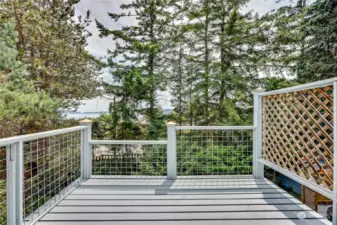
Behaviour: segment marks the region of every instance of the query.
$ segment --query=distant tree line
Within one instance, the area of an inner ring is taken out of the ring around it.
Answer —
[[[336,39],[337,29],[333,22],[337,17],[336,1],[319,0],[309,4],[302,0],[260,16],[251,11],[244,13],[247,0],[135,0],[131,3],[120,5],[121,14],[112,12],[108,14],[114,22],[123,24],[126,18],[136,18],[136,24],[124,24],[121,29],[111,29],[103,25],[102,21],[95,21],[102,37],[111,37],[116,45],[108,54],[106,67],[110,69],[112,81],[104,84],[106,94],[113,98],[110,109],[111,126],[110,131],[114,138],[129,139],[138,137],[140,119],[147,124],[146,138],[158,137],[158,131],[164,129],[163,119],[176,120],[178,124],[201,125],[236,125],[252,123],[252,90],[259,86],[270,90],[336,76]],[[173,111],[168,117],[163,118],[158,101],[158,91],[168,90],[172,96]]]

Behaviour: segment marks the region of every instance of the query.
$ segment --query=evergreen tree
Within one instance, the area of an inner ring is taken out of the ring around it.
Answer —
[[[1,10],[0,15],[2,21],[13,20],[19,37],[16,46],[18,53],[17,58],[26,64],[28,68],[27,78],[32,81],[36,90],[45,90],[51,97],[61,99],[65,107],[76,106],[80,99],[92,97],[97,94],[96,89],[98,85],[98,80],[99,62],[85,51],[86,39],[90,35],[85,28],[90,24],[89,13],[85,19],[80,17],[78,21],[74,21],[74,6],[79,0],[18,0],[10,0],[0,3]]]
[[[337,56],[337,46],[336,42],[337,38],[337,28],[336,24],[337,14],[337,2],[334,0],[318,0],[309,6],[305,18],[305,27],[303,28],[306,39],[306,47],[304,53],[304,69],[303,73],[298,75],[298,79],[300,83],[319,80],[335,77],[337,73],[337,66],[336,62]]]
[[[0,109],[0,127],[2,128],[0,131],[0,138],[45,130],[54,127],[61,117],[57,110],[60,106],[60,102],[51,98],[46,92],[42,91],[36,92],[32,82],[26,80],[26,74],[27,66],[17,59],[18,53],[16,46],[18,36],[13,22],[7,22],[0,24]]]
[[[241,9],[247,2],[247,0],[216,0],[212,6],[212,25],[215,29],[213,31],[214,38],[215,54],[220,56],[215,60],[215,76],[212,88],[213,90],[212,97],[217,106],[215,108],[212,120],[220,124],[237,124],[243,122],[247,113],[245,106],[249,105],[249,95],[257,79],[260,59],[262,54],[258,46],[265,43],[265,39],[262,30],[261,24],[258,23],[257,17],[253,17],[251,12],[244,14],[240,13]]]
[[[141,101],[145,99],[146,91],[146,87],[143,81],[140,71],[131,67],[130,68],[118,67],[112,71],[114,79],[113,84],[104,83],[105,93],[112,96],[113,100],[114,99],[110,106],[110,113],[112,117],[112,125],[114,129],[114,138],[121,139],[137,139],[134,134],[137,134],[137,127],[135,127],[135,122],[137,122],[140,111]],[[111,66],[113,63],[109,60]]]
[[[137,17],[137,25],[127,25],[120,29],[113,30],[105,27],[98,21],[96,21],[101,37],[111,36],[116,43],[115,50],[109,53],[110,57],[116,59],[115,65],[108,65],[115,67],[115,66],[128,68],[131,67],[138,71],[146,84],[146,96],[144,100],[147,104],[145,112],[150,125],[149,130],[157,126],[153,123],[158,123],[157,102],[157,90],[164,90],[166,76],[163,73],[163,59],[162,54],[164,46],[163,45],[167,27],[173,17],[170,11],[170,7],[175,1],[147,0],[136,0],[129,4],[123,4],[119,7],[125,12],[119,14],[109,13],[110,17],[117,22],[122,18],[129,17]],[[150,136],[156,134],[156,130],[149,131]]]
[[[188,17],[189,23],[190,28],[194,35],[194,39],[191,44],[193,44],[193,48],[190,50],[194,53],[190,58],[196,63],[198,70],[195,69],[196,91],[202,93],[203,101],[203,105],[199,105],[203,107],[202,118],[199,122],[201,124],[208,125],[210,121],[209,122],[210,100],[210,86],[212,81],[213,75],[213,65],[211,49],[212,49],[211,15],[212,11],[212,1],[208,0],[196,0],[198,1],[193,1],[193,3],[189,9]]]
[[[185,21],[186,19],[186,13],[189,6],[189,2],[185,0],[177,2],[175,6],[175,15],[170,26],[169,31],[168,38],[166,38],[166,47],[165,51],[166,61],[165,65],[168,65],[168,79],[170,86],[170,92],[172,96],[172,103],[174,107],[174,111],[178,114],[174,118],[180,126],[186,121],[187,106],[188,98],[186,95],[189,87],[187,79],[188,78],[189,56],[189,48],[190,50],[189,37],[191,36],[188,30],[188,26]]]

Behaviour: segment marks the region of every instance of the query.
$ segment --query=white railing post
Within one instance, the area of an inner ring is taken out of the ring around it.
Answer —
[[[24,177],[23,160],[23,142],[18,142],[6,146],[6,150],[7,180],[7,225],[23,225],[23,202],[24,200],[23,193]]]
[[[81,126],[85,126],[88,128],[84,130],[83,129],[81,139],[82,137],[81,144],[81,177],[86,180],[91,178],[92,172],[92,148],[90,143],[92,136],[92,121],[90,120],[84,120],[80,121]]]
[[[16,182],[15,178],[16,174],[15,170],[16,168],[15,162],[16,164],[15,157],[15,152],[13,148],[15,146],[11,145],[7,145],[6,148],[6,163],[7,179],[6,177],[7,183],[7,224],[10,225],[15,225],[16,223],[16,217],[15,213],[16,207],[15,205],[16,203],[15,199],[16,195]]]
[[[177,146],[175,124],[174,122],[168,122],[167,125],[167,179],[170,180],[175,180],[177,177],[177,159],[176,154]]]
[[[15,160],[15,167],[16,175],[15,173],[16,179],[16,195],[15,199],[16,205],[16,224],[19,225],[23,224],[24,215],[23,210],[24,212],[23,204],[24,198],[23,194],[24,190],[24,144],[22,141],[16,143],[14,148],[15,154],[14,152]]]
[[[333,166],[333,200],[333,214],[333,224],[336,225],[337,225],[337,83],[336,80],[333,84]]]
[[[253,133],[253,143],[254,141],[253,148],[253,174],[254,178],[264,178],[264,166],[263,164],[258,162],[258,161],[262,156],[262,105],[262,96],[258,94],[265,91],[265,90],[261,88],[257,88],[259,89],[254,90],[253,95],[254,93],[254,125],[255,129]]]

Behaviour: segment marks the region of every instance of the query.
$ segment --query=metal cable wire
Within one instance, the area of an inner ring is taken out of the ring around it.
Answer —
[[[177,170],[178,176],[193,175],[193,176],[214,175],[231,175],[252,174],[253,134],[253,130],[177,130]]]
[[[135,175],[150,176],[166,176],[167,161],[166,152],[166,145],[93,145],[93,155],[92,159],[93,173],[91,173],[95,176],[131,176]]]
[[[70,189],[80,181],[77,180],[81,177],[80,158],[81,151],[80,147],[81,139],[81,131],[77,131],[59,135],[33,140],[24,143],[24,186],[23,190],[24,202],[24,213],[25,223],[28,224],[43,213],[53,203],[59,199]]]

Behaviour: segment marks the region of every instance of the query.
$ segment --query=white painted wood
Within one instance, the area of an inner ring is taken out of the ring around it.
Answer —
[[[268,95],[282,94],[285,93],[299,91],[310,89],[323,87],[327,86],[332,85],[337,81],[337,77],[329,79],[314,82],[300,85],[295,86],[287,88],[280,89],[272,91],[259,93],[259,95],[267,96]]]
[[[176,126],[175,129],[178,130],[251,130],[255,129],[255,126]]]
[[[261,184],[252,184],[248,185],[240,184],[226,185],[208,186],[204,185],[188,186],[178,186],[180,185],[174,186],[154,185],[150,186],[146,185],[126,185],[120,184],[122,185],[83,185],[78,188],[79,189],[94,189],[103,191],[104,190],[148,190],[153,189],[158,191],[161,190],[165,190],[170,191],[175,189],[179,189],[181,190],[185,189],[190,191],[201,190],[222,190],[231,189],[229,190],[238,189],[253,189],[268,188],[272,189],[276,187],[271,185]]]
[[[333,185],[333,224],[336,225],[337,225],[337,83],[336,80],[333,84],[333,144],[333,149],[334,155],[333,160],[334,164],[333,173],[333,180],[334,178]]]
[[[15,179],[15,190],[16,188],[15,195],[15,204],[16,224],[19,225],[24,224],[23,219],[23,209],[24,211],[23,204],[24,197],[23,195],[24,175],[24,146],[22,141],[21,141],[17,143],[16,143],[14,148],[15,152],[14,157],[15,155]]]
[[[192,180],[196,179],[211,180],[216,180],[220,179],[225,180],[233,180],[256,179],[251,175],[199,175],[197,176],[177,176],[177,179],[182,180]],[[157,176],[137,175],[92,175],[91,179],[102,179],[100,180],[116,179],[121,180],[119,179],[130,180],[159,180],[157,179],[163,180],[167,180],[167,176]]]
[[[1,139],[0,140],[0,146],[3,146],[19,142],[26,142],[32,140],[58,135],[71,132],[78,131],[86,129],[86,127],[82,126],[78,126],[74,127],[68,128],[43,132],[25,135],[17,136]]]
[[[15,144],[10,145],[6,146],[6,165],[7,175],[6,179],[7,185],[7,225],[15,225],[16,223],[16,203],[15,199],[16,195],[16,186],[15,178],[16,174],[15,155],[16,153],[15,148]]]
[[[167,125],[167,179],[169,180],[173,180],[177,179],[177,160],[176,153],[177,149],[176,132],[175,128],[176,124],[173,122],[168,122]]]
[[[323,195],[328,198],[333,199],[333,192],[308,180],[297,175],[275,164],[270,162],[263,159],[259,159],[260,162],[265,165],[271,168],[288,177],[305,186]]]
[[[86,168],[84,167],[86,166],[85,163],[86,156],[85,155],[85,140],[84,140],[86,136],[85,135],[85,131],[83,130],[81,130],[81,135],[80,139],[81,137],[80,144],[80,164],[81,178],[84,180]]]
[[[84,168],[82,172],[81,177],[85,180],[90,179],[90,178],[92,174],[92,147],[90,143],[91,142],[92,132],[92,121],[88,120],[85,120],[80,122],[83,127],[87,127],[86,128],[83,132],[83,151],[82,149],[83,155],[83,163],[81,167]]]
[[[258,95],[260,92],[257,91],[253,93],[254,95],[254,126],[257,128],[254,130],[253,137],[253,176],[256,178],[264,178],[264,165],[262,164],[258,161],[262,156],[262,106],[263,108],[262,96]]]
[[[268,212],[264,211],[260,212],[228,212],[214,213],[208,212],[204,213],[200,212],[192,213],[127,213],[129,214],[121,213],[89,213],[73,214],[63,213],[53,214],[51,213],[45,216],[41,221],[56,220],[61,221],[66,220],[87,221],[85,220],[106,221],[135,220],[137,221],[142,220],[147,221],[170,220],[214,220],[219,219],[223,220],[238,219],[242,220],[244,219],[248,220],[261,219],[298,219],[302,216],[306,218],[322,218],[322,216],[318,217],[314,215],[309,211],[296,212],[284,211],[272,211]]]
[[[131,145],[167,145],[168,142],[165,140],[92,140],[88,143],[98,145],[98,144],[115,145],[124,145],[122,144]]]
[[[181,179],[173,180],[168,180],[164,179],[158,180],[132,180],[118,179],[114,180],[102,179],[91,179],[84,182],[83,185],[134,185],[138,186],[145,185],[150,185],[173,186],[194,186],[198,185],[209,186],[217,186],[221,185],[228,186],[235,184],[235,185],[239,184],[242,185],[261,184],[276,185],[269,180],[263,179],[251,179],[241,180],[219,179],[214,179],[204,180],[199,179],[179,180]]]

